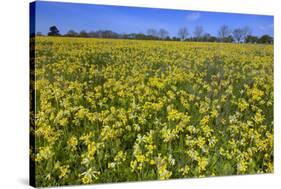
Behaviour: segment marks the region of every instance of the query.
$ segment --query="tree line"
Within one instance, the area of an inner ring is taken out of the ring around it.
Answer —
[[[92,31],[88,32],[84,30],[77,32],[73,30],[69,30],[66,34],[60,34],[59,29],[55,26],[51,26],[47,35],[50,36],[80,37],[97,38],[106,38],[129,39],[152,40],[182,41],[186,41],[209,42],[214,42],[237,43],[250,43],[257,44],[255,43],[266,44],[273,44],[274,39],[269,35],[265,34],[259,37],[252,35],[252,31],[250,27],[245,26],[240,28],[230,29],[230,27],[226,25],[223,25],[218,29],[217,36],[214,36],[209,33],[205,32],[203,26],[196,26],[191,34],[190,33],[187,27],[183,27],[178,30],[178,35],[171,38],[168,31],[164,29],[158,29],[160,30],[152,29],[148,29],[146,33],[128,33],[130,34],[122,33],[121,34],[110,30],[104,30]],[[44,35],[39,32],[35,35],[40,36]]]

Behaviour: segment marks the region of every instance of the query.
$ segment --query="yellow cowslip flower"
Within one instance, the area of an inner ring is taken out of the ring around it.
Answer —
[[[243,99],[239,99],[238,106],[238,107],[242,112],[248,108],[249,106],[249,104]]]
[[[50,146],[45,146],[47,147],[41,147],[39,148],[39,152],[40,153],[36,154],[35,161],[38,161],[39,162],[43,160],[47,160],[51,158],[54,154],[54,153],[51,148]]]
[[[92,182],[91,181],[89,177],[84,176],[82,179],[82,183],[84,184],[88,184]]]
[[[122,162],[126,160],[127,153],[126,152],[124,153],[123,151],[119,151],[115,157],[114,156],[114,161],[117,162]]]
[[[71,166],[67,165],[63,165],[65,166],[61,166],[59,167],[60,173],[59,178],[62,179],[63,178],[67,178],[67,176],[70,172],[69,167]]]
[[[167,129],[169,128],[164,127],[161,131],[161,135],[164,140],[162,141],[167,142],[169,142],[178,137],[177,132],[176,134],[175,130]]]
[[[68,141],[67,145],[68,143],[68,148],[72,150],[70,151],[75,151],[77,148],[78,143],[78,139],[74,136],[72,136]]]
[[[181,171],[183,176],[189,175],[188,174],[190,170],[189,166],[187,165],[184,166],[184,167],[180,169],[180,173]]]
[[[110,162],[112,163],[108,163],[108,168],[110,169],[114,169],[115,168],[117,164],[114,162]]]
[[[65,111],[60,110],[57,114],[55,119],[54,121],[60,125],[63,126],[67,126],[68,124],[68,119],[67,115],[68,117],[68,113]]]
[[[130,162],[131,171],[135,171],[136,168],[138,163],[137,162],[136,160]]]
[[[151,159],[153,160],[150,160],[150,163],[149,161],[150,165],[155,165],[155,160]]]
[[[248,89],[247,93],[249,97],[250,96],[251,96],[253,101],[257,101],[262,100],[260,99],[264,96],[264,92],[255,87],[251,89]]]
[[[205,171],[206,169],[207,164],[208,166],[208,159],[204,157],[203,157],[201,158],[200,158],[196,161],[198,161],[199,172]]]
[[[99,178],[100,172],[95,170],[93,169],[95,168],[90,168],[84,172],[78,175],[83,178],[81,180],[83,184],[88,184],[93,182]]]
[[[86,117],[88,114],[88,110],[82,107],[80,107],[80,108],[76,114],[76,117],[80,119],[81,120],[85,118],[86,118]]]
[[[92,142],[91,143],[87,145],[87,151],[88,149],[87,153],[87,157],[91,159],[91,157],[92,159],[95,154],[97,150],[97,146],[95,142],[94,141]]]
[[[253,119],[256,124],[258,124],[262,123],[265,118],[264,115],[263,116],[260,112],[256,112],[256,113]]]
[[[240,161],[239,163],[238,161],[237,168],[238,173],[242,173],[246,172],[246,171],[248,167],[248,162],[244,161]]]
[[[203,148],[203,146],[204,146],[206,142],[204,137],[199,136],[197,140],[197,144],[199,148]]]
[[[84,133],[79,139],[85,142],[83,143],[86,145],[88,145],[91,141],[92,136],[93,138],[93,133],[92,132],[86,133],[88,134]]]
[[[143,163],[145,160],[145,156],[143,155],[136,155],[136,158],[137,162]]]
[[[212,110],[211,112],[211,116],[212,118],[216,118],[218,115],[218,111],[216,110]]]
[[[155,161],[156,163],[158,174],[158,179],[163,180],[170,178],[172,174],[172,172],[168,171],[167,168],[167,159],[166,157],[162,158],[160,153],[159,155],[158,153],[158,156],[157,156]]]
[[[170,109],[169,111],[168,109],[168,115],[167,119],[170,121],[176,121],[181,119],[182,115],[183,114],[174,109]]]
[[[207,125],[209,122],[209,115],[207,115],[203,117],[200,121],[200,125]]]
[[[165,84],[164,84],[162,79],[158,78],[149,78],[149,83],[150,85],[159,89],[163,89],[165,86]]]

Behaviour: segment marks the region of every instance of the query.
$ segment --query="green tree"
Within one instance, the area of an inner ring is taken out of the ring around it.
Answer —
[[[88,33],[84,30],[82,30],[81,32],[80,30],[79,36],[82,37],[88,37]]]
[[[48,36],[60,36],[60,34],[58,28],[55,26],[51,26],[49,29]]]
[[[273,38],[270,36],[268,35],[264,35],[262,36],[258,39],[258,43],[268,44],[272,44],[273,42]]]
[[[70,37],[74,37],[78,36],[78,33],[73,30],[69,30],[67,33],[66,35],[65,33],[65,36]]]
[[[248,35],[245,39],[245,43],[257,43],[258,41],[258,37],[256,36]]]

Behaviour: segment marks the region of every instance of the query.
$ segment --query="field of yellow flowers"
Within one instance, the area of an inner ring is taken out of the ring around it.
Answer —
[[[35,139],[35,148],[31,149],[35,163],[36,186],[51,186],[117,182],[150,180],[245,174],[268,173],[273,172],[273,45],[263,45],[187,42],[143,41],[131,40],[48,37],[36,37],[35,56],[35,89],[36,93],[35,126],[30,129]]]

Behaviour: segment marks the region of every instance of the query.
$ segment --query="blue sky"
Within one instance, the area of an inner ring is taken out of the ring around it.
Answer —
[[[252,34],[260,36],[266,34],[273,36],[273,16],[243,14],[223,13],[199,11],[177,10],[166,9],[146,8],[101,5],[53,2],[37,1],[36,6],[36,32],[42,32],[43,34],[47,34],[50,26],[56,25],[62,34],[66,33],[68,30],[72,29],[78,32],[82,30],[90,31],[103,30],[108,29],[120,33],[146,33],[147,29],[151,28],[158,29],[162,28],[167,30],[171,36],[176,36],[180,27],[187,27],[191,36],[196,26],[203,26],[204,31],[216,36],[218,29],[221,25],[226,24],[232,29],[240,27],[249,26],[252,30]]]

